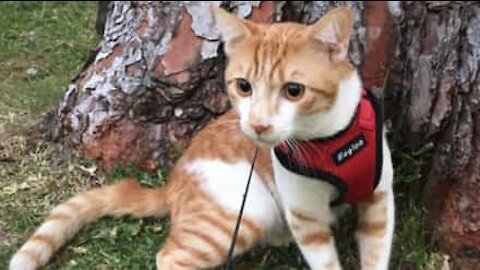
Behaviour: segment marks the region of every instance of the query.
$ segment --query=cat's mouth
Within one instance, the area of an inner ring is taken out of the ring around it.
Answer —
[[[257,145],[261,147],[269,148],[273,148],[277,146],[282,143],[284,139],[279,137],[278,135],[270,133],[268,134],[263,134],[261,135],[257,134],[252,130],[248,128],[242,128],[243,133],[252,141]]]
[[[257,136],[256,138],[252,138],[254,142],[258,145],[262,147],[271,148],[273,148],[277,146],[282,143],[282,141],[268,138],[264,138]]]

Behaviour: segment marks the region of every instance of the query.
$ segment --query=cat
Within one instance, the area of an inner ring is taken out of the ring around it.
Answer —
[[[309,164],[319,158],[304,154],[309,146],[341,133],[352,125],[365,95],[358,73],[348,60],[349,41],[353,28],[353,15],[351,9],[340,7],[330,11],[311,26],[290,22],[265,25],[238,18],[219,8],[212,9],[228,61],[225,73],[226,88],[233,109],[211,122],[194,137],[190,145],[172,169],[166,186],[152,189],[143,187],[133,179],[127,179],[117,184],[93,189],[79,194],[54,208],[48,217],[11,259],[10,270],[31,270],[46,264],[53,254],[87,224],[104,216],[160,217],[170,215],[171,223],[169,234],[156,257],[157,269],[201,269],[219,266],[225,263],[255,149],[259,149],[234,254],[241,254],[259,245],[284,245],[296,242],[310,269],[341,269],[330,226],[335,219],[332,204],[343,195],[333,182],[323,181],[290,168],[285,164]],[[393,170],[390,154],[383,129],[374,128],[381,133],[375,151],[368,150],[373,141],[361,136],[350,143],[335,156],[342,165],[357,159],[357,155],[374,152],[381,153],[375,186],[370,180],[359,186],[369,195],[355,203],[358,210],[358,228],[356,233],[359,247],[361,269],[387,269],[389,260],[394,227]],[[351,188],[344,199],[358,191]],[[295,153],[298,159],[294,160],[288,153]]]

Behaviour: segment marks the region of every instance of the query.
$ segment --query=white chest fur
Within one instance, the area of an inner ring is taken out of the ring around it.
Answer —
[[[293,210],[297,209],[313,217],[330,222],[332,217],[328,214],[329,212],[330,203],[337,195],[337,191],[335,187],[326,182],[293,173],[284,168],[279,162],[272,151],[271,157],[273,164],[276,184],[284,205],[284,208]]]

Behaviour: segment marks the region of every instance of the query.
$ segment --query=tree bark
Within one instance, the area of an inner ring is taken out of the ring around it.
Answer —
[[[55,138],[64,138],[85,157],[99,161],[103,168],[109,169],[116,164],[136,163],[145,169],[153,170],[159,167],[168,167],[168,163],[186,145],[193,134],[200,129],[213,117],[223,114],[230,106],[224,91],[222,78],[225,60],[208,6],[212,3],[204,2],[106,2],[100,2],[97,30],[103,33],[103,39],[91,61],[69,87],[59,107],[57,116],[58,124],[53,133]],[[360,67],[365,53],[369,54],[376,45],[377,37],[370,38],[364,20],[371,22],[369,14],[376,10],[386,11],[386,3],[366,3],[351,1],[326,2],[248,1],[237,1],[221,2],[213,3],[223,6],[243,17],[248,17],[255,21],[266,23],[289,20],[310,23],[317,19],[333,6],[350,5],[356,13],[356,30],[352,40],[351,57],[354,64]],[[370,65],[376,70],[365,76],[371,86],[383,79],[382,67],[384,56],[377,55],[377,62]],[[381,36],[381,25],[374,25],[376,33]],[[366,6],[371,6],[373,11],[363,11]]]
[[[479,2],[427,1],[428,2],[390,3],[390,9],[395,25],[395,52],[390,62],[386,90],[387,117],[392,120],[394,132],[403,144],[413,147],[427,143],[434,143],[435,147],[434,159],[431,165],[431,175],[427,191],[427,200],[429,204],[430,221],[433,229],[433,236],[443,250],[454,255],[461,269],[476,269],[480,263],[480,124],[480,7]]]
[[[167,168],[188,143],[190,138],[211,119],[225,113],[231,107],[224,92],[223,75],[225,60],[208,6],[212,4],[221,5],[241,17],[264,23],[282,21],[313,22],[334,6],[345,5],[351,6],[355,14],[355,27],[350,50],[350,58],[359,69],[366,86],[385,98],[385,112],[388,125],[403,144],[412,147],[432,142],[436,147],[429,186],[429,202],[435,238],[443,249],[454,255],[466,270],[480,262],[480,181],[479,177],[480,149],[480,80],[479,76],[480,40],[480,5],[474,2],[436,1],[417,2],[383,1],[229,1],[203,2],[181,1],[144,2],[107,1],[101,3],[97,30],[103,34],[103,40],[85,69],[68,88],[57,110],[55,127],[51,129],[52,137],[68,143],[83,156],[97,161],[105,169],[110,169],[116,164],[134,163],[147,170]]]

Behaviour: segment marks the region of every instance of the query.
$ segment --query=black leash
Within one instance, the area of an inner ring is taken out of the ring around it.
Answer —
[[[250,184],[255,162],[257,157],[258,151],[257,147],[255,149],[254,156],[252,162],[249,175],[244,194],[243,199],[239,213],[234,233],[227,259],[226,268],[224,269],[229,270],[233,269],[232,268],[233,258],[234,249],[237,239],[239,229],[242,216]]]

